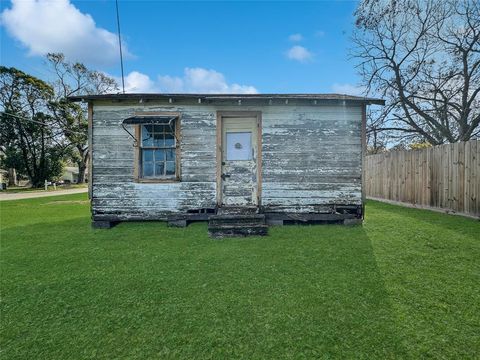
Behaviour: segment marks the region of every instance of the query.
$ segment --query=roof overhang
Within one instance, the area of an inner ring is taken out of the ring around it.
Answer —
[[[209,103],[227,101],[236,101],[240,102],[254,100],[265,100],[268,102],[277,101],[281,101],[287,104],[289,100],[299,100],[310,101],[314,104],[328,103],[335,102],[360,103],[368,105],[372,104],[381,105],[385,104],[384,99],[338,94],[175,94],[141,93],[130,93],[126,94],[83,95],[69,97],[68,100],[75,102],[84,101],[88,102],[99,101],[111,101],[115,102],[128,101],[144,102],[153,101],[166,101],[170,103],[182,100],[187,100],[194,101],[198,103]]]

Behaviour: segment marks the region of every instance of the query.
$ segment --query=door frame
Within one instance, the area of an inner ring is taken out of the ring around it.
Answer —
[[[257,132],[257,188],[257,206],[261,206],[262,176],[262,115],[261,111],[217,111],[216,118],[216,202],[218,207],[221,207],[222,203],[222,180],[221,176],[222,172],[222,159],[223,119],[225,117],[232,118],[239,117],[237,118],[249,117],[256,118]]]

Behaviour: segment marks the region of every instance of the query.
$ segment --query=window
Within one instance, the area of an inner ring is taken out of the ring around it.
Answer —
[[[251,160],[252,156],[252,146],[251,142],[252,134],[251,132],[227,132],[226,135],[227,150],[226,153],[226,160]]]
[[[176,139],[175,137],[177,124],[175,120],[162,124],[144,124],[140,125],[140,177],[147,179],[173,179],[177,178],[176,153]]]

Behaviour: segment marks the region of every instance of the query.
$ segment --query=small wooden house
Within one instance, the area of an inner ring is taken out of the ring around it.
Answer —
[[[359,222],[363,217],[364,198],[362,180],[363,161],[365,152],[365,128],[366,106],[370,104],[384,104],[384,100],[336,94],[263,94],[259,95],[207,94],[117,94],[71,97],[71,101],[87,101],[89,106],[89,140],[91,152],[89,178],[93,226],[109,227],[115,222],[141,220],[167,220],[170,225],[185,226],[189,221],[208,220],[210,233],[214,235],[265,234],[267,225],[291,222]]]

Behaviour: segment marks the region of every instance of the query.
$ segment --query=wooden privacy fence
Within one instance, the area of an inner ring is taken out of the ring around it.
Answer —
[[[398,151],[366,156],[365,165],[366,179],[365,188],[367,197],[412,204],[416,206],[438,208],[454,212],[480,217],[480,141],[476,140],[442,145],[420,150]]]

